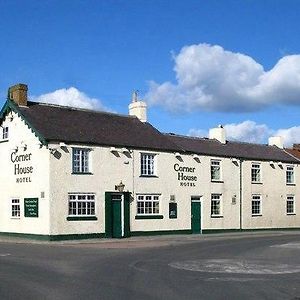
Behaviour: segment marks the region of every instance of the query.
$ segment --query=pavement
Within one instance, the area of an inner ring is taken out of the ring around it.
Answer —
[[[50,241],[37,240],[33,239],[7,236],[0,236],[0,243],[32,244],[46,244],[56,246],[63,245],[86,246],[104,248],[115,248],[119,249],[126,248],[146,248],[185,244],[218,239],[235,239],[255,237],[296,235],[300,235],[300,230],[295,230],[273,231],[264,230],[260,231],[254,231],[238,232],[224,233],[202,234],[169,235],[140,236],[117,239],[117,238],[82,239],[74,240]]]

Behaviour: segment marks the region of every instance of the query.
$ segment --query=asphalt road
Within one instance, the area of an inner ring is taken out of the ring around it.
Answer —
[[[281,233],[273,234],[259,234],[212,236],[185,236],[131,239],[119,241],[72,243],[45,243],[35,244],[24,242],[0,241],[0,299],[104,299],[223,299],[279,299],[300,300],[300,233]]]

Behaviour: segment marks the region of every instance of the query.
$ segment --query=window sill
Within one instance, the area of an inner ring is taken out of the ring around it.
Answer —
[[[99,219],[95,216],[69,216],[68,218],[67,216],[67,221],[94,221]]]
[[[263,185],[262,184],[264,183],[260,182],[251,182],[251,184]]]
[[[162,219],[164,218],[163,215],[137,215],[136,214],[135,219]]]
[[[16,220],[20,220],[20,217],[12,217],[9,219]]]
[[[252,214],[252,217],[261,217],[263,215],[261,214]]]
[[[10,141],[7,139],[3,139],[5,140],[0,140],[0,143],[4,143]]]
[[[141,175],[138,177],[147,178],[158,178],[158,176],[156,175]]]
[[[224,181],[222,180],[211,180],[212,183],[224,183]]]
[[[211,215],[211,218],[223,218],[223,215]]]
[[[287,216],[295,216],[297,214],[295,213],[287,213]]]
[[[73,172],[70,174],[75,175],[93,175],[93,173],[89,172]]]
[[[286,183],[287,186],[296,186],[296,184],[294,183]]]

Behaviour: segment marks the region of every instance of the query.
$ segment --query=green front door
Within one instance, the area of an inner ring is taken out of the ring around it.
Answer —
[[[193,201],[193,199],[192,198],[191,207],[191,229],[193,234],[196,234],[201,232],[201,202],[199,201]],[[200,201],[200,198],[199,199]]]
[[[122,236],[122,226],[121,217],[122,213],[121,210],[122,196],[120,195],[112,195],[112,237],[119,238],[123,237]]]
[[[111,238],[113,237],[117,238],[126,237],[130,236],[130,202],[131,196],[130,192],[117,193],[115,192],[105,192],[105,237]]]

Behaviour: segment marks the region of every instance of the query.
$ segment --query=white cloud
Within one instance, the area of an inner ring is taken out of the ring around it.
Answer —
[[[254,143],[267,143],[270,136],[282,136],[285,147],[291,147],[293,143],[300,143],[300,126],[283,129],[274,130],[270,128],[265,124],[258,124],[253,121],[248,120],[240,123],[233,123],[224,125],[226,132],[227,140]],[[208,136],[208,131],[200,129],[190,129],[187,135],[194,136],[203,137]]]
[[[200,44],[183,47],[178,55],[174,57],[175,64],[174,69],[176,76],[176,83],[166,82],[159,84],[153,81],[150,84],[149,90],[145,97],[147,101],[150,105],[160,105],[171,111],[181,111],[191,112],[196,110],[217,111],[247,111],[256,110],[275,103],[300,105],[300,55],[288,55],[280,59],[274,67],[270,71],[265,71],[263,67],[252,58],[246,55],[225,50],[221,47],[216,45],[214,46],[207,44]]]
[[[53,92],[41,95],[37,97],[33,97],[33,100],[39,102],[57,104],[59,105],[75,107],[88,109],[99,110],[109,111],[110,110],[103,105],[100,100],[95,98],[91,98],[84,93],[80,91],[74,87],[67,88],[59,89]]]
[[[225,130],[226,130],[227,138],[230,140],[237,141],[241,141],[255,143],[264,143],[273,132],[267,125],[263,124],[257,124],[256,122],[247,120],[241,123],[235,124],[237,123],[228,124],[224,126]]]
[[[284,141],[284,143],[286,146],[290,146],[294,143],[300,144],[300,126],[295,127],[297,126],[286,129],[280,129],[275,132],[275,135],[282,136]]]

